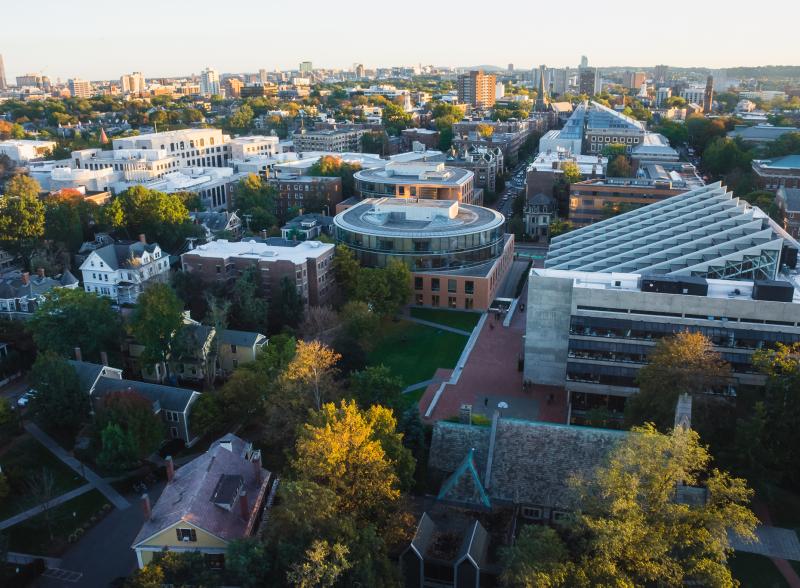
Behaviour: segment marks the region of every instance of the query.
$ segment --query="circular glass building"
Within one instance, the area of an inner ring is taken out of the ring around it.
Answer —
[[[442,271],[477,266],[499,258],[504,252],[504,217],[494,210],[447,200],[422,200],[398,198],[365,199],[337,215],[334,219],[337,242],[345,244],[354,251],[361,264],[370,267],[384,267],[390,259],[400,259],[414,272]]]

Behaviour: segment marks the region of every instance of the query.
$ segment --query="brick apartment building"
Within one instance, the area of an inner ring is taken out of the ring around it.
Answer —
[[[468,104],[475,108],[490,108],[495,104],[496,94],[496,76],[493,74],[486,74],[481,70],[474,70],[465,74],[459,75],[457,85],[458,99],[459,103]]]
[[[336,206],[342,199],[342,179],[338,177],[302,176],[273,177],[267,178],[267,183],[277,191],[277,209],[279,216],[284,217],[292,210],[304,210],[310,206],[316,207],[320,205],[329,207],[329,213],[335,210]]]

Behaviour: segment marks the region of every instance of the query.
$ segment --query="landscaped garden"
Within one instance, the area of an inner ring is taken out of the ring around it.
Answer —
[[[382,364],[388,367],[401,378],[406,386],[430,379],[438,368],[454,369],[469,337],[428,326],[401,320],[396,322],[384,323],[375,345],[368,354],[368,365]]]

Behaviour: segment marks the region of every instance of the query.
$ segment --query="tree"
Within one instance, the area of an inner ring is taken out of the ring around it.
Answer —
[[[48,530],[50,541],[54,541],[54,534],[53,530],[54,520],[53,502],[58,495],[58,490],[53,472],[46,467],[42,467],[42,469],[35,472],[28,479],[28,494],[34,505],[40,507],[42,518]]]
[[[298,588],[322,588],[335,586],[339,578],[352,565],[347,559],[349,551],[347,547],[338,543],[330,545],[325,540],[315,540],[306,552],[304,561],[294,564],[287,574],[287,581]]]
[[[23,251],[30,246],[31,242],[43,236],[45,227],[44,205],[37,199],[40,188],[36,181],[24,175],[15,175],[6,183],[5,196],[0,197],[0,240],[4,247],[12,251]]]
[[[607,174],[610,177],[617,177],[628,178],[633,176],[633,168],[629,159],[626,155],[616,155],[608,165]]]
[[[125,431],[118,423],[108,422],[100,433],[100,443],[101,449],[98,455],[97,460],[98,464],[105,468],[118,471],[125,470],[135,465],[137,458],[136,443],[131,432]]]
[[[639,371],[638,378],[640,392],[627,400],[626,407],[626,419],[629,424],[653,422],[662,430],[668,430],[674,425],[674,411],[679,394],[686,393],[693,397],[693,426],[705,434],[711,434],[716,426],[711,421],[725,401],[723,397],[708,393],[719,390],[730,382],[731,372],[730,365],[714,350],[710,341],[701,333],[684,331],[660,340],[648,358],[649,363]]]
[[[357,163],[353,164],[347,163],[338,157],[328,155],[324,155],[309,168],[308,175],[315,176],[340,177],[342,181],[342,193],[343,197],[348,197],[353,195],[354,191],[354,173],[360,170],[361,166]],[[309,209],[308,212],[314,212]]]
[[[208,310],[205,319],[206,323],[214,329],[214,337],[212,343],[212,349],[207,358],[206,373],[206,382],[209,387],[213,388],[216,374],[216,363],[220,355],[221,339],[223,332],[228,328],[228,318],[231,306],[231,302],[221,298],[217,298],[210,294],[207,294],[207,298]]]
[[[115,351],[119,349],[122,330],[119,314],[113,310],[110,299],[81,289],[56,288],[45,294],[45,301],[36,309],[28,324],[38,348],[45,351],[51,351],[65,357],[71,355],[75,347],[79,347],[86,361],[99,361],[101,351]]]
[[[318,341],[298,341],[294,357],[287,367],[284,375],[288,381],[297,384],[311,392],[316,409],[320,410],[324,393],[335,370],[335,365],[342,356]]]
[[[386,282],[388,287],[389,294],[389,298],[387,306],[386,315],[392,316],[398,313],[402,307],[406,305],[411,295],[411,285],[412,275],[407,265],[398,259],[390,259],[385,269]]]
[[[162,569],[155,561],[135,571],[125,584],[125,588],[162,588],[165,582],[164,574]]]
[[[257,267],[253,266],[245,269],[235,282],[233,290],[233,302],[230,314],[231,325],[235,328],[266,333],[269,315],[267,302],[261,295],[262,286],[260,273]]]
[[[338,406],[331,403],[324,405],[301,430],[296,447],[296,456],[291,465],[298,479],[313,481],[335,492],[343,512],[354,514],[359,521],[373,520],[400,497],[398,477],[380,442],[376,437],[369,415],[359,409],[353,401],[342,401]]]
[[[275,312],[272,313],[273,322],[277,323],[274,330],[278,330],[284,326],[295,328],[299,325],[303,318],[304,306],[303,300],[298,292],[295,282],[286,275],[280,280],[280,289],[276,306]]]
[[[304,318],[300,327],[300,331],[305,339],[314,339],[318,338],[325,333],[334,329],[339,326],[339,318],[337,313],[330,306],[309,306],[307,310],[304,314]]]
[[[84,199],[79,192],[62,191],[61,195],[48,197],[44,200],[45,208],[45,238],[61,243],[71,252],[77,252],[84,240],[84,229],[88,229],[90,225],[94,220],[96,205]]]
[[[239,212],[240,217],[244,219],[247,231],[255,232],[268,229],[276,224],[277,220],[275,214],[276,210],[275,199],[275,190],[267,185],[258,175],[251,174],[239,181],[235,189],[234,203]]]
[[[565,585],[568,572],[567,562],[568,554],[566,547],[555,530],[546,526],[526,525],[512,546],[499,549],[503,570],[500,578],[502,584],[509,587],[548,588]]]
[[[169,359],[174,337],[183,324],[183,304],[169,285],[161,283],[149,285],[140,296],[131,320],[131,331],[137,342],[144,346],[141,356],[142,361],[152,366],[162,362],[166,367],[169,378]]]
[[[550,223],[549,228],[549,234],[551,238],[553,238],[570,231],[574,228],[571,222],[560,219],[557,219]]]
[[[580,170],[578,166],[575,162],[571,161],[565,161],[561,166],[564,181],[568,184],[576,183],[581,180],[581,174]]]
[[[402,379],[394,375],[390,369],[383,365],[367,367],[363,370],[354,372],[350,375],[350,391],[361,407],[365,409],[374,404],[396,409],[401,405],[402,396],[404,385]]]
[[[380,324],[380,318],[376,313],[372,311],[367,303],[359,300],[354,300],[345,304],[341,311],[340,316],[346,333],[350,337],[368,344],[372,341],[372,335],[375,335]]]
[[[607,158],[610,160],[615,158],[618,156],[625,156],[627,153],[627,148],[625,144],[621,143],[609,143],[603,147],[602,156]]]
[[[701,115],[692,115],[686,119],[686,126],[689,143],[698,153],[703,154],[706,147],[714,138],[724,136],[726,132],[725,122],[719,119],[708,119]]]
[[[192,406],[192,417],[191,422],[192,428],[192,432],[201,436],[210,433],[220,431],[228,421],[226,417],[225,407],[220,394],[212,393],[206,393],[201,395]],[[238,372],[234,372],[234,374],[229,382],[235,378]]]
[[[253,110],[247,104],[243,104],[229,117],[229,123],[232,128],[238,130],[244,130],[249,129],[252,125],[254,114]]]
[[[30,404],[30,410],[46,427],[71,432],[77,431],[86,418],[90,409],[88,395],[81,389],[78,377],[72,366],[64,359],[51,352],[44,352],[38,356],[32,367],[29,378],[31,385],[37,392]]]
[[[355,293],[357,288],[359,275],[361,267],[352,250],[345,245],[341,244],[336,246],[334,261],[334,269],[337,282],[346,299],[351,298]]]
[[[676,122],[665,120],[660,123],[654,130],[667,138],[671,146],[675,148],[684,145],[688,142],[688,133],[686,124],[680,122]]]
[[[272,563],[272,556],[268,551],[265,543],[256,538],[237,539],[229,542],[225,556],[226,570],[234,574],[237,580],[237,584],[243,588],[260,588],[268,584]]]
[[[491,125],[482,123],[477,126],[477,131],[480,137],[484,139],[488,139],[491,138],[494,132],[494,127]]]
[[[584,478],[572,480],[583,505],[575,524],[587,543],[573,573],[581,582],[570,581],[566,585],[595,585],[634,586],[655,584],[678,587],[690,580],[705,586],[725,587],[735,585],[726,559],[732,554],[728,533],[752,540],[757,519],[747,506],[753,493],[742,480],[710,467],[711,457],[694,430],[678,427],[668,434],[660,433],[651,425],[633,429],[612,451],[608,462]],[[676,498],[676,491],[683,487],[701,487],[705,488],[705,500],[689,504]]]
[[[141,460],[150,455],[158,449],[164,438],[164,426],[160,417],[153,413],[152,402],[136,391],[117,391],[105,395],[98,409],[96,420],[96,426],[99,431],[104,431],[110,425],[116,425],[128,436],[131,446],[133,460]]]
[[[713,174],[718,175],[727,174],[736,169],[744,171],[749,171],[752,158],[752,153],[741,146],[739,142],[725,137],[713,138],[706,147],[703,153],[703,167]]]

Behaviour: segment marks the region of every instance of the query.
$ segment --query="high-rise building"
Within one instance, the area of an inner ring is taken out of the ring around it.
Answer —
[[[244,83],[238,78],[232,77],[225,80],[225,85],[227,96],[236,98],[240,97],[242,87],[244,87]]]
[[[580,64],[579,68],[584,68],[588,67],[588,57],[584,55],[582,56],[581,57]]]
[[[363,64],[357,64],[355,68],[355,74],[356,78],[361,79],[365,78],[366,77],[365,72],[365,68]]]
[[[7,89],[7,84],[5,75],[5,71],[3,58],[0,53],[0,90],[4,90]]]
[[[623,75],[623,85],[625,88],[638,90],[641,86],[646,80],[646,73],[640,71],[636,72],[632,71],[626,71]]]
[[[712,109],[713,98],[714,84],[714,80],[712,75],[707,76],[707,81],[704,95],[703,106],[703,112],[706,114],[710,113]]]
[[[660,83],[666,82],[668,78],[669,73],[669,69],[667,65],[662,64],[655,66],[654,74],[654,81]]]
[[[145,91],[145,78],[141,72],[135,72],[121,76],[120,81],[123,94],[140,94]]]
[[[593,67],[583,67],[579,70],[578,85],[580,94],[585,94],[589,96],[592,96],[600,92],[600,82],[599,71]]]
[[[514,65],[513,63],[509,63],[507,68],[508,72],[513,72],[514,70]]]
[[[310,74],[313,70],[312,62],[310,61],[304,61],[299,63],[299,70],[301,74]]]
[[[38,73],[28,73],[24,75],[16,77],[16,85],[18,88],[27,87],[36,87],[42,89],[46,89],[46,86],[49,86],[49,82],[48,78]]]
[[[267,83],[268,81],[268,77],[267,70],[262,68],[263,69],[259,69],[258,76],[258,81],[262,84]]]
[[[89,81],[78,78],[68,79],[68,88],[72,97],[79,98],[87,98],[92,96],[92,86]]]
[[[474,107],[479,108],[488,108],[493,106],[495,102],[496,78],[495,74],[486,74],[481,70],[473,70],[466,74],[459,75],[458,80],[458,98],[459,102],[469,104]]]
[[[219,76],[217,71],[209,67],[201,72],[200,79],[200,93],[205,96],[219,95],[221,93],[220,86]]]
[[[570,72],[569,68],[555,68],[550,70],[550,93],[555,96],[559,96],[565,94],[569,88],[569,84]]]

